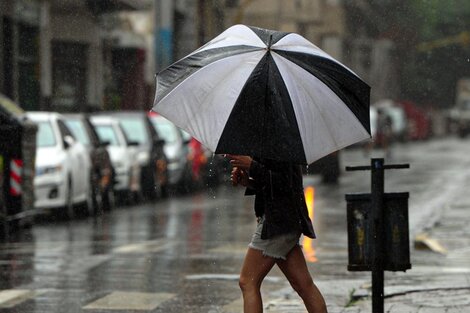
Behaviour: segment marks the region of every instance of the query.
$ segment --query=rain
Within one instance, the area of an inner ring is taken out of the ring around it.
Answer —
[[[228,313],[255,312],[375,312],[466,312],[470,310],[469,168],[470,140],[470,1],[458,0],[290,0],[0,0],[0,313],[79,312]],[[258,280],[264,264],[272,264],[263,280]],[[250,302],[251,286],[246,277],[255,284],[255,302]]]

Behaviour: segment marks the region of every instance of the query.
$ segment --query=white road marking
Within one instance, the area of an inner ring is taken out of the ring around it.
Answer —
[[[149,311],[155,309],[164,302],[174,297],[174,294],[166,293],[149,293],[116,291],[83,307],[86,310],[138,310]]]

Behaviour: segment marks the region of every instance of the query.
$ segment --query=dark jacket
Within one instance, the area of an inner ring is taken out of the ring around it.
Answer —
[[[251,182],[245,193],[247,195],[255,195],[255,214],[259,217],[265,214],[265,220],[261,235],[261,239],[268,239],[274,236],[298,231],[311,238],[316,238],[311,221],[308,215],[308,210],[305,201],[303,189],[302,174],[300,165],[289,163],[266,160],[253,160],[249,172]]]

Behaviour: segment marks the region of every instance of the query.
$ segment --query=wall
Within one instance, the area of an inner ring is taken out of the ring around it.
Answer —
[[[74,14],[64,12],[60,13],[52,11],[50,21],[50,41],[57,41],[72,42],[85,44],[88,46],[87,57],[87,100],[88,104],[97,107],[101,106],[103,95],[103,73],[102,44],[100,36],[100,28],[95,19],[90,13],[85,11]]]

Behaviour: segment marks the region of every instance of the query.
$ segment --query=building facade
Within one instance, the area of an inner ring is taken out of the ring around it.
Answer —
[[[266,28],[299,33],[341,62],[349,67],[372,86],[371,95],[371,102],[386,98],[396,98],[399,92],[397,82],[397,67],[394,56],[395,46],[393,41],[383,36],[371,36],[367,23],[351,14],[359,11],[361,16],[367,20],[367,15],[372,12],[367,1],[355,0],[348,1],[334,0],[297,0],[293,1],[271,0],[232,0],[224,2],[229,5],[226,10],[225,26],[241,23]]]
[[[0,0],[0,92],[17,102],[24,110],[49,110],[63,112],[82,112],[102,109],[106,94],[106,88],[109,83],[106,79],[105,70],[108,66],[112,66],[113,59],[105,58],[108,54],[106,49],[113,49],[107,45],[101,16],[125,10],[139,10],[138,0],[100,0],[96,1],[82,0]],[[128,55],[120,55],[127,60]],[[108,79],[113,77],[109,74]]]
[[[397,98],[399,92],[398,85],[395,45],[392,39],[383,36],[371,35],[368,24],[351,12],[361,11],[362,16],[367,17],[371,10],[368,6],[368,1],[356,0],[344,1],[336,0],[191,0],[152,0],[147,4],[153,8],[146,12],[131,13],[137,16],[133,24],[146,22],[145,31],[141,32],[146,42],[147,57],[145,68],[145,81],[149,88],[147,99],[153,94],[154,74],[203,45],[227,28],[239,23],[272,29],[299,33],[353,70],[372,86],[371,95],[371,102],[386,98]]]

